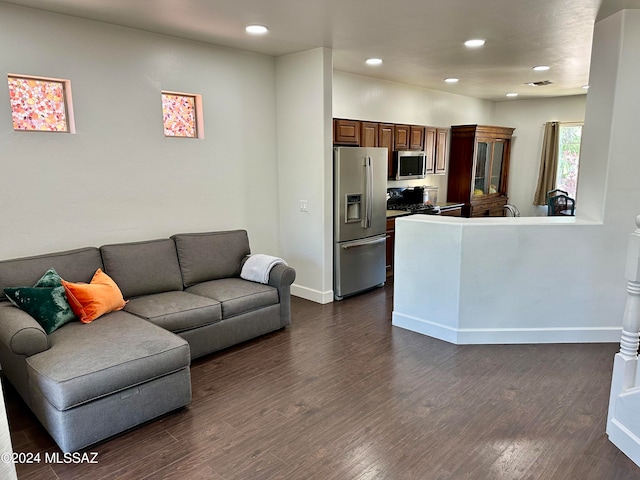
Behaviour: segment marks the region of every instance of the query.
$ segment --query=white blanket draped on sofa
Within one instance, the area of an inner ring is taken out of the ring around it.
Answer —
[[[269,280],[269,275],[271,270],[275,265],[280,264],[288,265],[282,258],[264,254],[252,254],[254,255],[249,255],[242,268],[240,275],[242,279],[262,283],[267,284]]]

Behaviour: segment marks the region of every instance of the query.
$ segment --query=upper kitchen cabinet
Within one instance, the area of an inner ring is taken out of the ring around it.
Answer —
[[[370,122],[361,122],[360,135],[360,147],[379,147],[379,136],[378,123]]]
[[[409,150],[410,138],[410,125],[399,125],[395,124],[394,127],[394,150],[400,151]]]
[[[360,130],[361,126],[359,121],[355,120],[338,119],[334,119],[334,144],[341,145],[345,145],[360,146]]]
[[[421,126],[417,126],[411,125],[409,133],[410,133],[409,150],[416,150],[423,151],[425,147],[425,127]]]
[[[425,146],[424,150],[427,155],[427,165],[426,169],[427,173],[438,174],[444,174],[446,171],[446,167],[448,151],[448,146],[449,130],[445,128],[425,127]]]
[[[424,150],[425,140],[425,127],[413,125],[394,125],[394,148],[396,151],[415,150]]]
[[[447,194],[447,201],[464,203],[462,215],[467,217],[488,216],[503,216],[504,205],[509,201],[507,192],[511,141],[514,128],[507,127],[476,125],[462,125],[451,127],[451,136],[449,170]]]
[[[435,174],[444,174],[446,171],[447,159],[448,157],[449,129],[445,128],[436,128],[436,144],[435,161],[434,170]]]
[[[427,155],[426,174],[443,174],[446,170],[448,141],[449,130],[427,126],[403,124],[384,123],[335,118],[333,122],[334,128],[334,145],[345,146],[376,147],[385,147],[388,151],[388,171],[390,176],[393,170],[394,151],[403,151],[412,150],[425,151]]]
[[[393,162],[394,140],[394,124],[389,124],[380,123],[378,126],[378,147],[386,147],[388,151],[388,176],[390,177],[392,173],[393,169]]]
[[[426,154],[426,171],[429,173],[435,173],[436,143],[436,127],[425,127],[425,146],[424,150]]]

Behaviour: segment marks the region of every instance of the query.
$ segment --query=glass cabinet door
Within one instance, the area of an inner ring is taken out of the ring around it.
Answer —
[[[474,187],[473,196],[479,196],[487,194],[488,190],[489,173],[491,166],[491,161],[490,157],[491,151],[489,142],[477,142],[477,148],[476,163],[474,179]]]
[[[500,140],[496,140],[493,144],[493,151],[490,182],[488,188],[488,192],[489,194],[502,192],[503,188],[501,184],[504,153],[504,141]]]
[[[503,192],[507,185],[502,185],[504,157],[506,152],[506,141],[502,139],[491,139],[493,140],[478,141],[477,146],[477,150],[474,181],[474,187],[473,196],[477,197],[485,195],[504,193]]]

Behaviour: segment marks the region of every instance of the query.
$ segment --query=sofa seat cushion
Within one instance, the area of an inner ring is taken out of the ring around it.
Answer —
[[[58,410],[63,411],[147,382],[184,368],[190,364],[190,348],[185,340],[153,324],[124,311],[110,313],[91,323],[70,322],[48,336],[51,348],[26,359],[30,389],[36,389]]]
[[[177,333],[217,322],[222,318],[220,302],[209,298],[182,291],[175,291],[143,296],[131,299],[125,307],[125,311],[132,313],[168,330]]]
[[[279,297],[277,289],[268,285],[248,281],[238,278],[225,278],[227,279],[214,280],[198,284],[188,288],[187,292],[206,297],[219,301],[222,305],[222,319],[228,318],[261,308],[279,303]]]

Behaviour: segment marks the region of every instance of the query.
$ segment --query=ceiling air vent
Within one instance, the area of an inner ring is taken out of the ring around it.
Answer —
[[[544,81],[530,82],[526,83],[526,85],[534,87],[541,86],[545,86],[550,85],[554,82],[547,80],[542,80]]]

